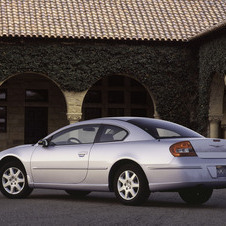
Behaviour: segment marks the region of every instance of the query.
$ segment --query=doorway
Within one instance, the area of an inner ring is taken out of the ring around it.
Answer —
[[[24,140],[25,144],[31,144],[35,143],[39,140],[43,138],[47,135],[48,131],[48,108],[46,107],[25,107],[25,125]]]

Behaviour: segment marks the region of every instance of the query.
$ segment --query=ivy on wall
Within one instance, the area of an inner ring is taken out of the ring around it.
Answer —
[[[200,125],[199,132],[203,133],[205,136],[207,131],[208,121],[209,106],[210,94],[211,83],[212,81],[213,75],[217,73],[222,76],[222,77],[226,75],[226,37],[224,34],[224,36],[217,38],[214,39],[206,42],[200,46],[199,57],[199,76],[200,74],[199,83],[199,105],[198,124]]]
[[[16,43],[8,45],[4,44],[0,45],[0,81],[6,79],[10,76],[21,73],[30,72],[45,74],[58,83],[63,90],[72,90],[77,92],[86,90],[92,86],[97,80],[109,75],[120,74],[128,75],[134,78],[147,87],[154,96],[158,112],[161,118],[179,123],[194,129],[198,129],[196,108],[198,103],[198,69],[197,65],[198,59],[198,55],[196,51],[187,44],[181,45],[148,45],[142,44],[136,45],[100,43],[89,42],[83,43],[68,43],[46,42],[38,40],[36,42]]]

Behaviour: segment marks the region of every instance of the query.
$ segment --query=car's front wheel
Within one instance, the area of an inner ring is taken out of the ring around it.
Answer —
[[[214,189],[210,188],[198,187],[200,188],[191,188],[180,191],[179,194],[183,201],[184,200],[186,203],[190,204],[199,205],[197,204],[202,204],[208,201],[212,195]]]
[[[4,195],[9,198],[24,198],[28,196],[32,191],[33,189],[28,186],[28,184],[24,167],[19,163],[15,161],[7,163],[0,169],[0,179],[1,177],[0,185],[0,189],[3,194]]]
[[[150,194],[147,181],[145,176],[143,172],[140,168],[135,165],[128,164],[128,165],[123,166],[116,172],[114,180],[114,191],[118,200],[122,202],[123,204],[128,205],[139,205],[146,201],[148,198]]]

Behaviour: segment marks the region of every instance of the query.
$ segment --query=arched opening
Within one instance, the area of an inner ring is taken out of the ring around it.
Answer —
[[[222,76],[216,73],[217,74],[214,74],[211,85],[210,93],[209,112],[209,137],[213,138],[222,137],[223,135],[221,129],[222,121],[224,117],[223,118],[224,104],[224,91],[225,87],[224,80]]]
[[[0,150],[13,146],[26,143],[34,143],[45,136],[49,133],[67,124],[68,124],[66,113],[67,113],[67,108],[64,95],[56,84],[45,76],[38,74],[26,73],[13,76],[3,82],[0,88]]]
[[[224,81],[224,85],[223,100],[223,117],[221,123],[221,132],[220,130],[221,134],[221,138],[222,138],[226,139],[226,76],[225,74]]]
[[[83,104],[82,113],[83,111],[83,119],[89,119],[101,117],[120,116],[136,116],[153,117],[155,112],[153,100],[147,90],[136,80],[126,76],[114,75],[100,80],[93,85],[88,91],[84,99]]]

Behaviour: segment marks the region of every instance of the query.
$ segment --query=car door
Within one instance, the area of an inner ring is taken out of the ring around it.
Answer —
[[[90,153],[89,164],[89,170],[102,170],[106,171],[107,170],[109,166],[109,162],[114,161],[114,160],[119,158],[124,148],[123,143],[124,139],[129,135],[129,132],[123,128],[122,128],[118,126],[105,124],[101,128],[99,132],[96,140],[94,144]]]
[[[31,161],[31,168],[32,172],[33,180],[35,184],[73,184],[82,182],[85,178],[87,173],[88,165],[89,154],[94,142],[97,133],[99,129],[99,125],[84,125],[70,128],[62,131],[54,135],[48,140],[49,144],[47,147],[40,145],[36,148],[32,156]]]

